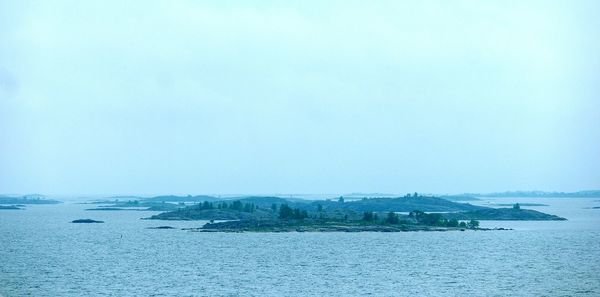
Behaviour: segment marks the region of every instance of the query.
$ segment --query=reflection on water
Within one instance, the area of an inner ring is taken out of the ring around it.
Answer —
[[[513,201],[549,204],[541,207],[525,207],[565,217],[570,221],[550,222],[482,222],[483,226],[512,227],[515,231],[473,232],[345,233],[196,233],[179,230],[154,230],[145,228],[153,226],[197,227],[202,222],[171,222],[139,220],[154,213],[134,211],[110,212],[85,212],[88,206],[73,204],[28,206],[26,211],[0,211],[0,294],[8,296],[122,296],[127,295],[150,296],[339,296],[358,295],[391,296],[414,295],[437,296],[441,295],[490,296],[522,295],[539,296],[600,296],[600,210],[588,208],[598,205],[597,199],[541,199],[525,198]],[[67,222],[80,218],[104,220],[105,224],[71,224]],[[511,202],[509,198],[477,202],[479,204]]]

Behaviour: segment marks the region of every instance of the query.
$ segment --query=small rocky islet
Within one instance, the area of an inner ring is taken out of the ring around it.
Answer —
[[[84,224],[91,223],[104,223],[104,221],[95,220],[91,219],[77,219],[70,222],[73,223]]]
[[[22,210],[25,209],[21,207],[16,205],[0,205],[0,210]]]

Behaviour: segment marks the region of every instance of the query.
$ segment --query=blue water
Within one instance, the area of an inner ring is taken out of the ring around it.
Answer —
[[[600,296],[600,209],[590,209],[600,204],[596,199],[507,199],[483,201],[479,204],[523,202],[545,203],[551,206],[530,208],[567,217],[570,221],[554,222],[483,222],[483,226],[516,228],[512,231],[372,233],[202,233],[179,230],[155,230],[146,228],[151,226],[198,227],[204,222],[172,222],[139,220],[155,213],[136,211],[106,212],[83,211],[90,205],[71,204],[28,206],[25,211],[6,210],[0,211],[0,296],[354,296],[361,295],[384,296]],[[105,224],[70,224],[71,219],[88,218],[104,220]]]

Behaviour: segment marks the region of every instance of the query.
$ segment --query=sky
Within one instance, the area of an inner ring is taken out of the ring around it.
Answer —
[[[600,10],[599,1],[0,1],[0,193],[39,193],[53,195],[336,193],[364,192],[393,193],[451,193],[523,190],[574,191],[600,188]]]

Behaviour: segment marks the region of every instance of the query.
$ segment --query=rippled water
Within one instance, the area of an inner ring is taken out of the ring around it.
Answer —
[[[553,199],[541,202],[551,206],[534,209],[567,217],[569,222],[484,222],[488,226],[513,227],[514,231],[500,231],[377,233],[197,233],[180,230],[152,230],[145,227],[164,225],[179,227],[198,227],[202,222],[169,222],[138,220],[154,213],[133,211],[111,212],[85,212],[86,205],[71,204],[28,206],[26,211],[0,211],[0,295],[7,296],[353,296],[357,295],[394,296],[420,295],[429,296],[600,296],[600,210],[587,208],[600,205],[597,199]],[[79,218],[91,218],[107,221],[103,224],[72,224],[67,222]],[[540,199],[520,199],[514,202],[533,202],[540,203]],[[503,203],[514,201],[502,198]]]

